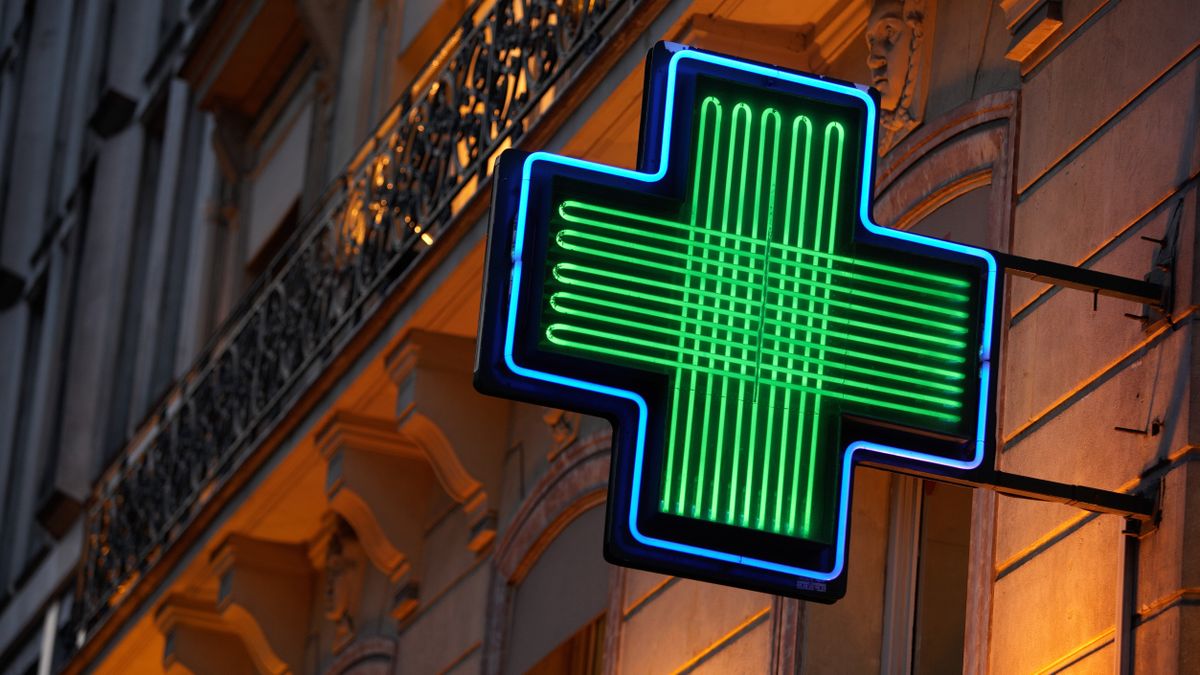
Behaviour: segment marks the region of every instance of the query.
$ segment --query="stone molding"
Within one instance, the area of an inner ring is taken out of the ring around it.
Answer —
[[[885,155],[923,123],[931,75],[932,49],[938,0],[873,0],[865,31],[868,53],[867,65],[871,72],[872,83],[880,92],[879,136],[877,152],[880,157]]]
[[[924,125],[879,161],[873,215],[878,223],[903,229],[912,226],[923,216],[969,190],[990,184],[987,247],[1001,251],[1011,250],[1014,196],[1013,175],[1018,126],[1019,92],[1003,90],[974,100]],[[996,496],[992,490],[976,489],[973,497],[967,595],[967,612],[963,672],[988,673],[996,518]],[[1003,419],[1004,384],[1001,379],[997,415]],[[1007,335],[1007,320],[1003,329]]]
[[[424,450],[447,493],[464,508],[471,534],[467,546],[479,554],[495,540],[495,503],[506,445],[510,406],[508,401],[479,394],[472,385],[475,348],[472,338],[414,329],[408,331],[385,360],[385,367],[397,388],[396,423],[400,433]]]
[[[424,536],[423,523],[436,473],[430,468],[433,463],[422,448],[397,431],[394,423],[338,410],[317,434],[316,447],[327,464],[326,493],[331,509],[351,525],[371,562],[394,584],[411,572],[413,560],[421,549]]]
[[[708,14],[692,14],[674,40],[691,46],[808,72],[817,72],[823,69],[824,63],[814,37],[816,27],[812,24],[782,25],[775,23],[750,23]]]
[[[305,547],[299,545],[278,543],[231,533],[213,552],[211,562],[219,586],[216,608],[222,619],[241,636],[258,672],[279,674],[303,672],[304,655],[312,598],[313,571]]]
[[[506,619],[510,610],[512,587],[520,582],[552,540],[582,513],[605,502],[609,475],[611,431],[602,431],[586,437],[559,455],[533,487],[497,542],[493,558],[494,573],[489,594],[483,653],[483,672],[491,674],[501,673],[506,626]]]
[[[1062,0],[1000,0],[1000,6],[1004,13],[1006,26],[1013,38],[1006,55],[1008,59],[1023,63],[1062,26]]]
[[[551,449],[546,456],[547,462],[552,462],[562,452],[572,445],[578,438],[582,417],[581,413],[554,408],[546,408],[546,412],[542,415],[542,419],[549,429],[552,439]]]
[[[155,624],[165,641],[162,662],[163,670],[170,675],[213,672],[234,673],[253,673],[254,666],[239,635],[219,614],[213,599],[179,594],[170,594],[160,604],[155,615]]]
[[[325,670],[325,675],[389,675],[393,672],[398,646],[394,640],[380,637],[373,637],[358,640],[349,645]]]
[[[774,675],[789,675],[801,672],[802,661],[801,642],[803,635],[803,619],[804,603],[798,599],[773,596],[771,608],[771,632],[772,638],[771,671]]]
[[[497,571],[510,583],[519,583],[549,543],[581,513],[604,501],[607,493],[611,439],[611,432],[600,432],[587,437],[577,445],[562,453],[533,487],[521,507],[513,517],[496,547],[494,558]]]
[[[413,577],[424,550],[425,527],[438,488],[465,513],[468,529],[465,547],[479,555],[496,539],[495,507],[487,483],[497,481],[508,422],[509,402],[478,395],[471,386],[474,346],[472,339],[420,330],[409,330],[385,360],[385,366],[397,389],[396,418],[374,417],[337,409],[315,434],[314,445],[326,462],[326,496],[333,511],[351,526],[368,559],[395,586],[390,614],[401,623],[419,607],[419,580]]]
[[[972,189],[985,185],[992,185],[992,202],[989,208],[989,248],[1005,251],[1011,244],[1012,181],[1018,99],[1017,91],[1002,91],[978,98],[926,124],[880,160],[877,171],[873,214],[878,224],[905,229],[942,205]]]

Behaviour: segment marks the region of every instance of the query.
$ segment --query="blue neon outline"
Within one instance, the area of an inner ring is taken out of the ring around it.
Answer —
[[[870,164],[874,156],[876,106],[873,99],[862,89],[711,54],[684,49],[674,53],[668,65],[667,92],[674,92],[677,66],[682,59],[691,59],[857,98],[865,104],[867,113],[859,213],[861,222],[869,231],[882,236],[939,248],[983,259],[988,268],[980,360],[980,394],[974,458],[965,462],[866,441],[853,441],[845,449],[834,567],[829,571],[811,570],[645,536],[637,529],[637,518],[648,411],[646,401],[635,392],[534,370],[519,365],[512,359],[522,270],[529,185],[533,163],[540,161],[588,170],[645,183],[653,183],[663,179],[668,169],[674,102],[674,96],[667,96],[658,171],[651,174],[538,151],[527,156],[523,164],[521,188],[512,253],[513,263],[504,350],[505,364],[515,375],[628,400],[639,408],[635,454],[632,501],[629,519],[630,532],[644,545],[763,569],[820,581],[829,581],[838,577],[844,569],[851,475],[854,455],[863,450],[964,470],[976,469],[983,462],[990,387],[993,321],[998,266],[994,257],[986,250],[880,226],[869,221]]]

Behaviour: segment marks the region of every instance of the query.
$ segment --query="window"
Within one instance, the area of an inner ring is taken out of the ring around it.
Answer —
[[[0,205],[7,205],[7,197],[13,166],[18,112],[17,108],[28,61],[27,51],[33,17],[33,3],[21,3],[23,7],[15,26],[4,26],[5,31],[0,36],[0,40],[7,41],[12,37],[11,47],[0,52]],[[0,14],[11,15],[17,3],[11,3],[10,7],[0,8]]]
[[[527,671],[525,675],[584,675],[597,674],[601,672],[605,628],[604,615],[600,614],[555,648]]]
[[[357,149],[371,134],[384,106],[391,104],[390,92],[383,91],[384,68],[390,23],[395,13],[378,3],[360,0],[347,7],[347,22],[340,67],[341,73],[335,104],[335,115],[332,133],[333,151],[328,169],[330,177],[345,168]],[[405,12],[409,11],[410,6],[422,6],[426,2],[405,3]]]
[[[848,565],[849,583],[846,597],[833,606],[806,604],[800,650],[805,672],[858,672],[927,673],[960,672],[963,668],[968,619],[967,595],[974,490],[867,467],[855,469]],[[983,245],[988,235],[990,186],[965,192],[925,214],[910,230],[966,243]]]
[[[302,197],[313,122],[313,105],[308,95],[312,91],[306,88],[288,102],[285,110],[263,133],[257,148],[257,166],[245,179],[247,223],[245,248],[247,281],[252,283],[258,274],[264,272],[282,243],[293,233],[298,220],[296,212]]]
[[[600,673],[605,611],[607,607],[609,566],[604,562],[601,550],[604,530],[604,508],[592,508],[571,522],[546,548],[515,588],[503,672],[545,675]]]
[[[957,671],[962,668],[966,617],[966,600],[973,489],[897,475],[894,491],[909,491],[909,497],[893,500],[893,545],[907,550],[891,551],[892,562],[908,555],[911,565],[894,565],[889,582],[901,586],[892,592],[908,593],[912,599],[904,606],[908,616],[891,618],[905,622],[904,629],[893,629],[895,638],[907,641],[903,646],[892,645],[895,654],[904,653],[913,673],[936,673]],[[911,227],[910,231],[981,247],[987,243],[989,190],[986,186],[970,190],[933,210]],[[898,538],[896,530],[910,532],[915,536]]]
[[[972,500],[972,489],[949,484],[921,481],[920,531],[914,624],[913,673],[942,673],[959,671],[962,666],[966,608],[966,597]]]
[[[87,219],[90,212],[94,172],[89,170],[80,180],[78,194],[64,218],[66,235],[48,250],[47,289],[48,301],[43,352],[43,365],[39,375],[43,388],[39,393],[38,430],[31,442],[37,449],[38,460],[36,498],[37,520],[52,537],[61,538],[76,518],[80,505],[58,481],[64,425],[63,418],[68,386],[73,370],[70,366],[71,350],[79,291],[79,276]]]

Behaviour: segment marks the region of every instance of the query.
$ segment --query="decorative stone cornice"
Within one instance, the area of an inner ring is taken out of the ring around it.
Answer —
[[[316,444],[319,452],[327,460],[326,493],[332,510],[346,520],[354,530],[370,561],[395,584],[411,572],[413,559],[420,554],[424,534],[423,527],[431,492],[436,479],[424,452],[400,433],[390,421],[338,411],[317,435]]]
[[[253,671],[254,666],[241,638],[217,611],[213,599],[171,593],[162,601],[155,615],[155,625],[163,635],[165,643],[162,661],[164,671],[170,675],[198,673],[247,673]]]
[[[234,628],[242,638],[258,672],[279,674],[303,672],[302,665],[311,609],[313,572],[304,546],[266,541],[232,533],[214,551],[211,562],[219,584],[216,609],[222,619]]]
[[[510,405],[507,401],[478,394],[472,386],[474,341],[469,338],[412,329],[386,359],[387,370],[397,387],[396,421],[401,434],[422,448],[447,492],[465,510],[472,533],[467,547],[479,553],[495,539],[494,500],[499,488],[499,478],[506,445]]]

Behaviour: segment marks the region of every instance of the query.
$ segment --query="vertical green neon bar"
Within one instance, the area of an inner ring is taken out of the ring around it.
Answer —
[[[828,194],[830,203],[829,222],[829,235],[824,248],[825,252],[832,253],[836,236],[838,195],[840,191],[840,185],[844,139],[844,129],[839,123],[831,122],[825,127],[821,183],[818,199],[817,223],[814,229],[816,238],[813,250],[822,251],[821,233],[823,228],[822,219],[825,213],[825,202]],[[813,501],[812,495],[815,478],[815,461],[809,463],[809,471],[803,528],[807,533],[811,528]],[[821,347],[819,358],[824,359],[828,322],[824,317],[828,312],[829,289],[827,285],[822,291],[825,301],[820,322],[822,331],[819,337]],[[811,426],[811,433],[809,447],[815,447],[820,439],[820,425],[815,422]],[[833,185],[831,190],[827,190],[826,180],[831,153],[835,164],[833,172]],[[820,420],[822,402],[822,397],[816,397],[814,403],[814,420]],[[832,152],[831,135],[836,132],[838,144],[836,152]],[[824,362],[815,368],[819,377],[824,375]],[[831,278],[829,271],[825,271],[823,281],[827,284]]]
[[[667,449],[667,455],[662,502],[663,506],[669,508],[672,478],[676,475],[674,468],[674,453],[678,443],[679,405],[684,371],[682,367],[675,371],[672,410]],[[703,166],[706,135],[709,126],[709,108],[714,111],[714,142],[719,146],[718,134],[722,112],[720,101],[711,95],[702,101],[699,128],[699,141],[696,147],[696,166]],[[678,344],[678,351],[681,367],[684,356],[684,347],[689,328],[687,322],[694,256],[695,227],[689,232],[689,245],[687,251],[687,264],[683,288],[683,311],[681,319]],[[696,171],[693,186],[692,214],[699,213],[700,199],[704,193],[701,189],[702,171]],[[684,467],[679,471],[681,497],[674,511],[682,515],[682,495],[685,491],[682,484],[686,479],[687,449],[691,441],[685,439]],[[690,369],[691,387],[695,385],[695,371]],[[711,210],[712,184],[707,191]],[[689,429],[691,416],[691,394],[689,394]],[[685,428],[685,437],[691,437],[687,433]],[[713,149],[714,154],[719,150]]]
[[[785,245],[802,247],[807,214],[812,142],[812,121],[806,116],[797,114],[792,125],[792,174],[789,179],[787,218],[782,240]],[[799,489],[800,467],[805,460],[805,443],[796,443],[792,474],[791,499],[787,534],[794,534]],[[799,205],[796,211],[797,240],[793,243],[790,237],[790,229],[792,222],[792,190],[796,183],[794,174],[798,160],[801,162],[802,174],[799,184],[800,192]],[[802,391],[797,393],[799,404],[797,419],[796,437],[800,438],[804,432],[806,407],[808,394]],[[790,340],[796,340],[796,324],[799,319],[800,299],[794,294],[790,302],[792,312],[788,332]],[[804,132],[804,158],[800,160],[796,151],[802,125]],[[790,408],[791,389],[785,393],[785,408]],[[793,280],[792,290],[800,291],[798,280]],[[794,370],[794,359],[788,358],[789,371]],[[811,464],[815,459],[815,454],[810,451],[808,460]],[[805,377],[801,384],[808,384]],[[807,530],[801,534],[807,536]]]
[[[746,158],[750,151],[751,109],[744,103],[737,103],[731,116],[730,137],[726,166],[720,230],[728,234],[731,206],[735,196],[738,200],[736,215],[739,223],[743,217],[746,188]],[[725,407],[728,389],[728,377],[720,377],[721,394],[716,406],[712,406],[714,380],[718,377],[709,375],[706,379],[705,399],[716,412],[717,429],[715,454],[714,475],[718,472],[722,456],[724,424],[726,415]],[[706,418],[703,423],[700,442],[700,453],[697,476],[697,491],[693,513],[698,514],[704,510],[705,472],[710,465],[707,460],[712,420]],[[713,305],[713,324],[719,324],[722,320],[719,314],[723,289],[721,276],[724,272],[727,246],[721,245],[717,255],[717,279],[715,283]],[[734,175],[736,168],[740,168],[737,191],[733,187]],[[709,367],[715,367],[715,349],[709,356]],[[713,337],[719,337],[720,331],[714,327],[711,331]],[[710,229],[705,242],[710,244],[711,224],[711,215],[710,211]],[[739,119],[743,123],[739,139]],[[716,491],[714,490],[714,513],[716,501]],[[726,242],[723,238],[719,238],[722,245]],[[726,355],[731,351],[727,344]]]
[[[742,501],[742,507],[737,519],[742,526],[748,526],[750,518],[750,502],[752,498],[752,483],[756,466],[755,459],[758,450],[757,435],[761,410],[759,402],[759,380],[758,363],[761,359],[762,338],[764,314],[766,306],[765,295],[768,282],[768,274],[763,264],[770,254],[770,211],[765,223],[761,216],[761,194],[764,154],[765,149],[760,138],[756,186],[757,195],[753,220],[754,235],[756,239],[765,243],[762,257],[752,256],[751,260],[762,270],[762,281],[759,289],[760,309],[757,317],[758,333],[755,345],[755,376],[751,386],[752,399],[745,479],[745,491]],[[731,499],[731,513],[736,507],[736,502]],[[763,128],[765,132],[766,112],[764,110]],[[772,167],[772,181],[776,169]],[[732,488],[736,490],[736,479]]]
[[[907,267],[889,260],[855,257],[843,217],[847,127],[819,107],[791,107],[779,97],[736,102],[703,92],[695,112],[690,192],[685,202],[642,212],[565,183],[557,189],[547,257],[548,300],[542,312],[545,339],[551,348],[582,357],[668,376],[669,417],[664,422],[659,508],[662,513],[825,542],[834,532],[831,437],[839,410],[952,433],[963,416],[959,399],[973,370],[967,336],[969,283],[954,274]]]

